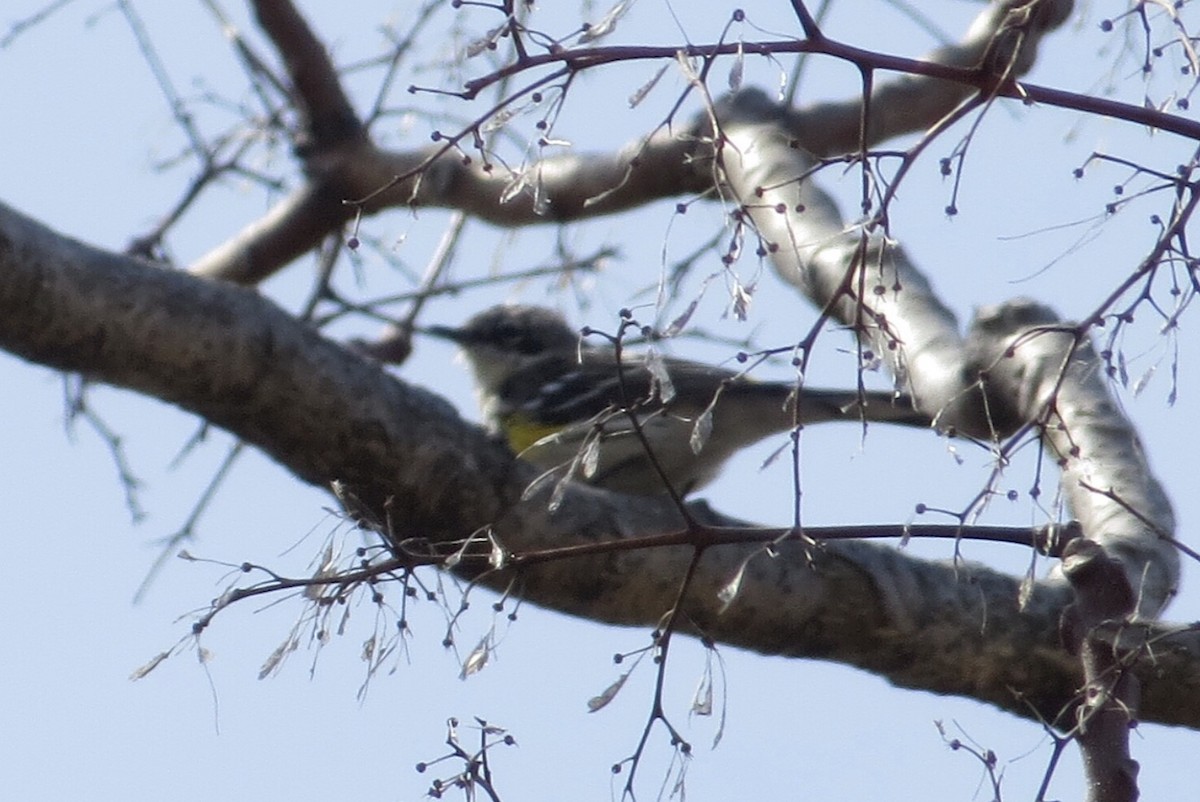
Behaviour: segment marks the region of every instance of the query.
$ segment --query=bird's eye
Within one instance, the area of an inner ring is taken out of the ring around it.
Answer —
[[[535,354],[540,353],[543,349],[542,343],[536,335],[529,331],[514,331],[510,341],[514,349],[526,354]]]
[[[545,345],[541,340],[527,333],[521,339],[517,347],[526,354],[539,354],[545,350]]]
[[[493,332],[493,336],[495,341],[509,345],[515,346],[519,345],[521,338],[521,331],[516,327],[507,323],[501,323],[496,326]]]
[[[496,324],[490,333],[490,340],[496,345],[507,351],[523,353],[536,353],[539,349],[525,328],[506,322],[501,322]]]

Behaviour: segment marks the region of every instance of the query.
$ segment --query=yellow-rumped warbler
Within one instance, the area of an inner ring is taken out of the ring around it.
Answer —
[[[723,463],[738,450],[796,425],[838,420],[866,420],[929,427],[930,419],[913,409],[908,398],[889,393],[804,389],[799,394],[792,383],[753,381],[730,370],[681,359],[623,354],[619,362],[614,348],[587,345],[558,313],[538,306],[496,306],[475,315],[461,327],[431,326],[424,332],[453,341],[461,347],[473,370],[486,424],[523,458],[546,471],[570,471],[571,478],[621,492],[648,494],[666,492],[654,461],[681,495],[713,480]],[[637,436],[631,417],[636,417],[645,440]]]

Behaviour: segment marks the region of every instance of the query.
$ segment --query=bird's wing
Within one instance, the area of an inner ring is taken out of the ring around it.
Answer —
[[[800,423],[809,424],[840,420],[882,422],[926,428],[932,425],[929,417],[915,409],[910,397],[886,391],[860,391],[805,387],[799,392],[796,382],[758,381],[725,369],[679,360],[665,360],[678,397],[691,399],[702,408],[710,403],[717,392],[718,382],[725,380],[720,392],[723,402],[717,405],[718,415],[727,414],[758,418],[756,426],[766,432],[789,427],[799,397]]]
[[[526,366],[509,378],[501,394],[505,401],[498,411],[502,416],[513,415],[534,419],[549,424],[565,424],[589,420],[606,411],[623,407],[621,383],[614,366],[606,368],[587,359],[581,362],[565,354],[548,354]],[[643,370],[640,376],[634,365],[624,369],[625,381],[630,393],[639,398],[646,396],[648,384]]]
[[[760,424],[768,431],[784,428],[791,417],[796,388],[794,383],[752,380],[726,368],[674,358],[663,358],[660,363],[672,387],[661,386],[662,370],[650,370],[642,354],[630,354],[618,370],[610,354],[597,349],[583,349],[578,360],[575,354],[549,354],[513,375],[503,393],[506,403],[498,412],[503,416],[516,415],[548,424],[565,424],[591,421],[612,411],[628,408],[662,411],[688,418],[699,415],[719,393],[724,398],[740,398],[732,407],[742,417],[764,417]],[[868,391],[860,397],[857,391],[804,388],[800,408],[803,423],[861,419],[927,427],[929,418],[913,410],[911,400],[884,392]],[[719,412],[729,404],[717,404]]]
[[[695,400],[687,406],[703,408],[713,396],[722,379],[732,379],[737,375],[724,369],[682,360],[664,358],[661,362],[673,391],[663,386],[662,377],[664,370],[650,370],[643,354],[629,354],[618,367],[611,354],[597,349],[584,349],[579,355],[551,354],[533,362],[511,377],[503,391],[507,403],[498,411],[502,415],[521,415],[549,423],[563,424],[590,420],[609,411],[628,408],[673,409],[679,397]]]

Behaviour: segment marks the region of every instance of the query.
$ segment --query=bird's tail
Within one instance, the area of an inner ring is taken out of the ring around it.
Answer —
[[[805,388],[801,398],[801,417],[807,422],[819,422],[810,418],[810,414],[804,408],[804,404],[820,404],[829,414],[828,420],[856,420],[928,428],[933,424],[930,416],[916,409],[911,397],[897,393],[874,391],[853,391],[810,389]]]
[[[743,395],[744,400],[749,401],[751,396],[757,396],[764,415],[775,419],[781,412],[805,425],[834,421],[864,421],[927,428],[933,424],[930,416],[916,409],[911,398],[904,394],[876,391],[864,391],[805,388],[798,391],[794,385],[772,382],[745,383],[736,385],[736,392]],[[738,405],[743,409],[750,409],[745,405]]]

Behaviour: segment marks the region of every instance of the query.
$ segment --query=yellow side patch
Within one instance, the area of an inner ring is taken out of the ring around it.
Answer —
[[[556,434],[563,427],[546,424],[537,424],[517,415],[508,415],[503,422],[503,427],[508,444],[515,453],[520,454],[543,438]]]

